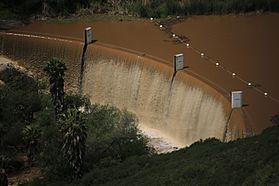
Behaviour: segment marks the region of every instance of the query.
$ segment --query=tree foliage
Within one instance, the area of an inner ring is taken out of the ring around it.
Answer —
[[[38,148],[38,144],[41,133],[41,132],[38,126],[34,125],[26,125],[23,129],[22,134],[23,132],[23,140],[25,141],[27,153],[27,156],[31,162],[35,160],[35,156],[37,152]]]
[[[9,173],[23,168],[23,162],[17,158],[19,152],[26,152],[32,165],[39,166],[43,169],[46,181],[60,180],[62,182],[77,180],[72,178],[80,178],[83,172],[87,172],[95,167],[102,167],[123,161],[129,157],[139,154],[148,154],[144,138],[137,133],[137,120],[135,116],[127,111],[110,106],[91,105],[89,99],[80,95],[70,94],[64,95],[64,91],[61,87],[57,89],[58,85],[63,85],[63,78],[66,67],[57,60],[51,60],[45,69],[50,76],[51,90],[51,95],[45,93],[46,91],[39,90],[38,83],[31,77],[14,69],[7,68],[4,72],[0,71],[0,77],[4,84],[0,89],[0,140],[0,150],[1,168]],[[53,113],[57,104],[53,104],[53,100],[58,100],[57,96],[64,101],[58,101],[64,104],[63,109],[57,118],[57,122]],[[4,174],[1,174],[4,181]]]
[[[87,136],[87,129],[85,125],[85,118],[84,118],[82,113],[76,109],[70,109],[66,111],[68,112],[62,114],[59,119],[60,130],[61,130],[63,138],[63,142],[62,151],[64,156],[68,161],[69,164],[73,171],[73,176],[79,179],[82,175],[82,168],[84,161],[86,140]]]
[[[22,131],[25,126],[30,125],[34,121],[34,117],[37,112],[41,110],[41,102],[37,82],[33,78],[21,71],[17,69],[11,65],[6,65],[6,68],[0,72],[0,78],[4,83],[4,85],[0,87],[0,158],[4,169],[8,172],[14,171],[22,168],[22,164],[16,158],[17,152],[22,148],[23,144],[23,136]]]
[[[48,75],[49,77],[50,91],[52,98],[53,103],[55,110],[55,115],[57,119],[58,115],[62,113],[64,104],[64,78],[66,67],[64,63],[59,60],[55,58],[52,58],[47,64],[47,65],[44,69],[44,70]]]
[[[89,10],[88,12],[98,13],[129,14],[142,17],[164,17],[170,15],[194,15],[223,14],[253,12],[259,11],[260,12],[279,12],[279,0],[130,0],[70,0],[64,1],[66,0],[4,0],[0,3],[0,7],[3,7],[2,17],[12,16],[16,15],[22,18],[29,17],[33,15],[38,15],[54,17],[57,16],[66,16],[79,13],[86,9]],[[0,15],[1,17],[1,10]]]

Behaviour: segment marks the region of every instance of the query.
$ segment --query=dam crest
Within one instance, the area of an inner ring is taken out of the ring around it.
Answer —
[[[179,72],[171,85],[172,71],[172,67],[168,65],[157,62],[157,61],[123,51],[97,45],[93,45],[88,48],[85,72],[83,79],[83,93],[88,96],[93,103],[106,104],[113,105],[122,109],[126,109],[136,114],[139,119],[139,124],[149,128],[158,130],[168,137],[173,139],[179,147],[185,146],[189,145],[198,140],[213,137],[222,140],[231,109],[229,100],[220,93],[202,81],[184,72]],[[65,79],[66,90],[77,91],[79,84],[78,80],[82,50],[82,45],[78,42],[66,42],[62,40],[54,40],[30,37],[26,37],[0,34],[0,40],[1,54],[17,61],[32,71],[38,72],[39,76],[44,76],[41,72],[48,60],[54,57],[62,59],[68,68]],[[234,112],[228,124],[228,131],[226,135],[226,141],[232,140],[246,136],[245,123],[242,110]]]

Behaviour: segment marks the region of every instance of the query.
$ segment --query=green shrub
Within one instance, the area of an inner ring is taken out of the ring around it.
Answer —
[[[253,12],[257,11],[262,12],[266,11],[273,12],[279,12],[279,0],[165,0],[155,0],[145,1],[139,0],[127,1],[122,0],[116,1],[102,0],[85,0],[87,1],[79,0],[74,1],[72,0],[68,1],[56,0],[45,0],[48,10],[47,15],[55,17],[56,16],[67,16],[78,13],[81,10],[85,8],[92,10],[91,12],[109,13],[110,12],[120,11],[142,17],[165,17],[169,15],[198,15],[238,13]],[[13,17],[17,16],[23,18],[29,17],[33,15],[39,14],[39,15],[43,14],[43,1],[39,0],[4,0],[0,5],[3,8],[0,12],[0,16],[5,17]]]
[[[188,0],[184,1],[180,0],[169,0],[165,1],[159,0],[148,1],[148,3],[143,5],[142,1],[134,1],[127,6],[125,6],[130,13],[143,17],[165,17],[169,15],[194,15],[221,14],[236,13],[240,13],[260,11],[266,11],[279,12],[279,2],[276,0]]]
[[[6,83],[0,90],[0,151],[0,155],[4,157],[9,157],[10,161],[8,168],[13,170],[11,162],[17,162],[16,157],[16,153],[24,147],[22,131],[24,127],[32,122],[36,113],[41,109],[41,105],[40,96],[38,90],[37,82],[22,72],[17,70],[13,67],[9,67],[0,73],[0,79]]]
[[[142,136],[137,133],[137,121],[136,117],[132,114],[124,110],[122,111],[114,107],[108,106],[93,105],[92,111],[88,116],[86,123],[88,127],[87,152],[86,159],[88,169],[97,163],[104,164],[100,162],[103,159],[115,161],[116,160],[123,160],[130,156],[143,154],[147,154],[147,150],[145,146],[145,141]]]

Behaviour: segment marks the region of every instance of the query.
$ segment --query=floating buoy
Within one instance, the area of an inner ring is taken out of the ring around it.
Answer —
[[[204,53],[201,53],[201,57],[204,57]]]
[[[160,28],[164,27],[162,26],[164,25],[160,25]]]
[[[266,92],[263,94],[266,96],[268,96],[268,93]]]
[[[191,45],[188,43],[185,45],[188,47]]]
[[[174,34],[171,36],[175,37],[177,35]]]
[[[249,82],[248,85],[249,86],[251,86],[253,84]]]
[[[153,18],[151,16],[150,20],[153,21]]]
[[[232,76],[236,76],[236,73],[232,73]]]
[[[217,66],[221,65],[217,62],[214,64]]]

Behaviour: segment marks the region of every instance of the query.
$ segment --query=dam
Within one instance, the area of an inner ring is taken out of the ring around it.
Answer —
[[[176,146],[181,147],[189,145],[198,140],[213,137],[223,140],[225,135],[225,141],[237,139],[249,135],[249,130],[245,124],[245,112],[242,110],[235,111],[229,121],[230,107],[229,99],[207,84],[197,78],[183,72],[178,73],[172,84],[171,81],[173,70],[171,65],[162,63],[144,56],[134,54],[124,51],[99,45],[92,45],[88,47],[82,93],[89,97],[92,103],[106,104],[113,105],[122,109],[126,109],[136,114],[139,119],[139,124],[145,128],[157,129],[163,135],[171,139]],[[80,64],[83,46],[81,42],[44,36],[21,34],[5,34],[0,34],[1,48],[1,54],[13,60],[17,61],[21,64],[37,74],[41,78],[45,76],[41,71],[50,58],[56,57],[63,60],[68,68],[65,79],[65,86],[67,91],[72,91],[76,92],[79,88],[79,82]]]

